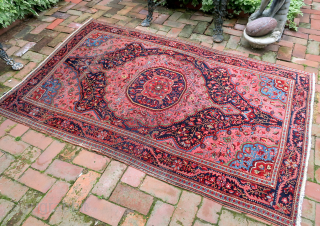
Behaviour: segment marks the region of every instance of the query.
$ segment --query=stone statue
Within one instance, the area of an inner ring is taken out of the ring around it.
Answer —
[[[0,58],[3,59],[6,63],[6,64],[11,66],[13,70],[21,70],[24,66],[24,65],[18,62],[16,62],[11,58],[10,58],[4,50],[2,45],[0,42]]]
[[[262,0],[260,7],[257,11],[252,14],[249,18],[248,24],[253,21],[259,18],[266,17],[272,17],[277,20],[277,25],[275,29],[270,33],[264,36],[259,37],[255,37],[249,36],[246,32],[246,30],[244,30],[244,38],[249,42],[252,47],[257,48],[263,48],[269,44],[279,41],[280,41],[287,20],[287,16],[289,9],[290,4],[290,0],[273,0],[269,9],[266,9],[270,1],[271,0]]]
[[[262,0],[261,3],[260,8],[250,16],[250,20],[254,20],[260,17],[274,17],[279,10],[284,4],[287,1],[285,0],[274,0],[272,3],[270,8],[266,10],[266,8],[268,5],[270,1],[271,0]]]
[[[161,2],[157,4],[153,1],[155,0],[148,0],[148,14],[146,18],[141,24],[143,27],[149,27],[151,22],[153,18],[153,14],[156,7],[158,5],[163,2],[165,1],[161,1]]]
[[[215,28],[214,29],[213,41],[216,42],[222,42],[224,39],[222,26],[223,24],[223,18],[226,16],[227,12],[227,0],[213,0],[215,6],[213,11]],[[153,19],[153,14],[156,7],[161,4],[167,1],[165,0],[159,0],[156,4],[156,0],[148,0],[148,14],[141,24],[141,26],[145,27],[149,27]],[[172,1],[166,0],[170,3]]]

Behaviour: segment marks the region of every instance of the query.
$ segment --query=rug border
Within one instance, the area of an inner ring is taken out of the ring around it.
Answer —
[[[311,79],[311,87],[313,91],[312,93],[310,105],[310,119],[309,124],[308,126],[309,130],[307,135],[308,139],[306,158],[305,169],[303,176],[303,180],[301,184],[301,188],[299,200],[298,205],[298,210],[297,208],[298,213],[297,214],[296,225],[301,225],[302,215],[302,206],[305,195],[305,191],[307,179],[308,176],[307,176],[309,161],[310,156],[311,152],[312,140],[312,125],[314,110],[315,87],[315,73],[313,73]]]
[[[68,40],[75,36],[78,31],[79,30],[87,24],[92,21],[101,24],[108,26],[119,28],[127,30],[135,31],[143,34],[150,35],[158,36],[164,39],[168,39],[167,38],[166,36],[159,35],[155,35],[155,34],[142,31],[136,29],[132,29],[121,26],[116,26],[112,24],[107,23],[103,23],[93,19],[91,18],[86,21],[86,23],[72,33],[67,39],[57,46],[57,50],[55,50],[52,54],[55,54],[60,49],[61,45],[63,46]],[[254,73],[254,72],[265,74],[265,76],[270,76],[275,77],[279,76],[279,75],[267,73],[268,72],[259,71],[254,69],[250,69],[244,68],[240,66],[233,66],[235,67],[243,70],[250,71],[250,73]],[[223,64],[226,68],[229,64],[222,62],[216,62],[215,60],[211,59],[207,59],[208,61],[213,62],[217,64]],[[192,46],[197,46],[191,42],[178,40],[179,42],[186,43]],[[268,186],[272,186],[274,189],[275,183],[275,181],[270,181],[271,185],[264,184],[262,185]],[[257,63],[261,64],[266,63],[268,64],[268,62],[264,62],[257,60]],[[218,50],[207,48],[208,51],[213,51],[211,52],[218,51]],[[251,59],[246,57],[242,57],[247,61],[250,61]],[[198,159],[197,160],[198,162],[202,161],[203,159],[192,156]],[[50,54],[45,61],[46,61],[50,60],[48,58],[52,56]],[[199,48],[204,48],[204,46],[198,45]],[[220,51],[221,55],[225,55],[224,52]],[[178,41],[173,38],[170,39],[173,41]],[[207,57],[205,57],[197,56],[202,59]],[[161,46],[161,44],[159,44],[155,43],[155,45]],[[35,72],[39,68],[37,67],[33,72]],[[293,79],[287,78],[284,79],[292,80]],[[256,183],[262,184],[260,182],[256,181]],[[170,47],[169,48],[175,49],[177,48]],[[2,101],[1,97],[0,99],[0,103]],[[252,181],[254,179],[247,179]],[[262,182],[265,183],[269,183],[267,182]],[[134,39],[138,39],[140,38],[136,38]],[[175,51],[179,51],[178,49]],[[25,81],[23,79],[23,81],[21,83]],[[274,65],[277,66],[278,68],[278,65]],[[152,43],[152,41],[149,42]],[[16,85],[17,86],[21,84]],[[243,176],[240,177],[243,178]],[[196,54],[191,54],[194,55]],[[43,65],[38,65],[41,66]],[[286,69],[289,70],[291,69]],[[203,160],[206,161],[208,160]]]
[[[91,18],[86,20],[84,24],[67,37],[64,41],[60,43],[52,53],[46,57],[46,59],[42,62],[34,69],[25,76],[23,80],[6,93],[0,98],[0,102],[7,96],[13,92],[28,79],[34,73],[52,58],[53,55],[57,53],[60,49],[84,27],[88,25],[90,22],[94,21],[101,24],[128,30],[131,31],[136,31],[144,34],[162,38],[169,40],[176,41],[190,45],[195,46],[199,48],[205,49],[211,52],[229,56],[240,59],[258,63],[275,67],[275,68],[288,70],[297,72],[302,74],[309,75],[312,81],[312,92],[310,104],[310,118],[309,125],[306,125],[306,129],[309,129],[308,135],[308,139],[305,168],[306,169],[303,175],[302,174],[303,180],[301,184],[301,188],[299,200],[298,207],[298,212],[296,222],[293,220],[291,221],[293,224],[300,225],[301,219],[302,204],[304,196],[306,180],[307,180],[307,174],[308,160],[310,156],[311,144],[311,134],[313,110],[315,90],[315,86],[314,81],[315,81],[314,74],[304,71],[273,63],[266,62],[249,58],[244,56],[233,53],[226,52],[211,48],[186,40],[182,40],[178,38],[172,38],[161,35],[148,32],[141,30],[113,24]],[[117,161],[125,162],[127,165],[135,167],[137,169],[142,169],[143,171],[147,171],[150,176],[153,176],[160,180],[164,181],[180,188],[182,188],[208,198],[213,200],[213,198],[190,187],[190,188],[157,174],[137,165],[131,165],[133,164],[121,158],[121,161],[118,157]],[[98,148],[93,148],[83,143],[79,143],[73,142],[69,139],[59,135],[54,135],[54,136],[63,138],[66,141],[85,148],[88,148],[100,154],[104,152]],[[276,223],[281,224],[281,222],[276,221],[270,218],[264,218],[257,215],[253,215],[253,213],[248,211],[247,212],[245,208],[240,211],[246,214],[253,218],[257,218],[261,220],[266,221],[269,223]],[[226,203],[222,200],[214,199],[219,203],[230,209],[232,209],[239,212],[239,209],[235,206],[229,206],[227,202]],[[55,132],[49,132],[39,128],[36,126],[31,126],[34,128],[36,127],[38,131],[44,132],[52,135]],[[15,119],[23,124],[25,123],[20,120]],[[11,115],[6,117],[12,117]]]
[[[243,68],[239,66],[232,66],[239,69],[240,70],[249,71],[249,73],[256,73],[260,76],[261,74],[265,74],[262,76],[273,77],[278,77],[278,75],[271,74],[258,71],[251,69]],[[272,186],[272,188],[276,188],[275,187],[276,182],[275,179],[270,180],[272,181],[267,181],[262,179],[264,181],[260,183],[261,182],[255,181],[255,183],[266,186]],[[207,61],[214,63],[218,65],[223,65],[224,67],[228,67],[228,64],[226,63],[221,62],[217,62],[211,59],[207,59]],[[24,97],[23,99],[29,103],[32,103],[38,106],[44,105],[46,104],[41,104],[37,105],[36,101],[32,100],[28,97]],[[202,163],[202,161],[206,162],[210,162],[210,160],[206,160],[194,156],[190,157],[187,157]],[[251,181],[255,180],[252,178],[246,178],[242,175],[236,175],[244,179],[247,179]],[[197,57],[201,59],[203,59],[203,57],[199,56],[195,56],[195,54],[191,53],[189,54],[192,55],[196,58]],[[289,78],[284,78],[282,79],[290,80],[290,82],[294,82],[295,81]],[[154,43],[154,45],[159,46],[161,46],[161,44]],[[50,109],[51,107],[46,106],[43,108]],[[229,167],[223,166],[220,167],[224,168],[228,168]],[[121,37],[121,35],[115,34],[116,36]],[[56,66],[51,70],[51,71],[55,70]],[[33,87],[31,91],[37,89]],[[138,38],[134,38],[132,39],[139,40],[139,38]],[[167,147],[165,148],[172,149],[172,147],[171,147]],[[104,127],[109,126],[111,125],[104,125]],[[286,134],[288,134],[288,130],[287,128]],[[166,47],[168,48],[175,49],[171,47],[170,47]],[[67,58],[68,54],[67,55],[63,58]],[[273,178],[275,174],[278,174],[276,172],[272,177]],[[133,101],[129,98],[131,103]],[[172,50],[175,51],[179,51],[178,49],[176,50]],[[136,134],[132,135],[129,136],[135,136]],[[217,169],[216,165],[214,169]],[[55,111],[59,111],[57,110],[52,110]],[[169,151],[172,153],[172,150]],[[271,183],[272,184],[267,184],[267,183]],[[148,43],[152,43],[151,41]],[[62,109],[59,110],[62,111]],[[111,32],[106,32],[109,33]],[[284,120],[285,122],[285,117]],[[124,131],[127,132],[129,131]],[[229,169],[224,169],[227,170]]]

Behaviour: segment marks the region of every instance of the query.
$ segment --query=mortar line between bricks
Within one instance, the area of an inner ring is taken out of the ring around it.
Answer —
[[[140,182],[140,183],[137,187],[133,187],[128,184],[122,182],[121,179],[124,176],[122,175],[120,178],[117,182],[117,183],[114,189],[120,184],[118,183],[124,184],[137,190],[142,192],[144,191],[139,190],[146,179],[148,175],[149,176],[148,174],[145,174],[143,178]],[[96,180],[95,184],[97,183],[101,177],[101,176],[106,170],[112,161],[118,161],[115,159],[111,158],[108,156],[110,159],[110,160],[102,172],[93,171],[101,174],[99,178]],[[224,208],[224,210],[233,212],[233,210],[226,208],[223,207],[218,215],[218,222],[220,222],[221,218],[222,211]],[[175,211],[177,204],[178,206],[182,194],[185,190],[179,188],[180,192],[179,198],[176,204],[174,205],[175,207],[174,211]],[[205,222],[205,221],[197,217],[197,215],[201,207],[201,206],[198,209],[194,219],[193,220],[193,225],[198,218],[200,221]],[[314,163],[315,169],[313,172],[314,179],[312,181],[313,183],[316,182],[315,175],[316,166]],[[50,166],[53,162],[61,153],[59,153],[54,159],[53,158],[47,168],[50,167]],[[69,163],[74,165],[78,165],[74,163],[73,164],[73,159],[78,156],[76,154],[71,160]],[[123,21],[118,19],[116,23],[126,24],[128,23],[123,23]],[[157,200],[162,200],[157,198],[153,196],[154,203],[156,203]],[[201,201],[200,205],[204,204],[203,203],[203,200],[206,198],[201,196]],[[123,174],[129,169],[130,164],[126,164],[127,167]],[[68,5],[64,5],[58,9],[58,11],[62,9]],[[309,198],[305,198],[308,200],[311,200],[316,203],[320,203],[316,201]],[[91,189],[89,193],[86,197],[87,198],[90,196],[92,189]],[[122,217],[123,221],[124,220],[126,216],[126,212]],[[180,11],[178,10],[170,10],[174,13]],[[301,65],[305,68],[303,69],[306,70],[307,69],[306,65]],[[3,152],[3,153],[8,154],[12,156],[14,156],[4,151]],[[115,190],[113,190],[109,197],[110,198],[114,191]],[[293,44],[293,48],[292,48],[294,51],[294,46],[296,46],[296,44]],[[148,214],[152,212],[152,209],[150,209]],[[315,151],[313,157],[315,158],[316,153]],[[235,51],[240,51],[237,47]],[[171,214],[170,221],[171,223],[172,217],[172,216]],[[12,181],[16,181],[10,178],[8,178]],[[83,204],[84,203],[86,199],[83,199],[85,200],[81,203]],[[287,62],[293,63],[292,62],[292,61],[286,61]],[[279,51],[272,51],[276,53]],[[317,71],[317,76],[319,76],[319,74]],[[140,4],[144,6],[146,5],[144,4]],[[182,11],[182,13],[185,13],[185,11]],[[160,16],[163,13],[159,13]],[[167,183],[162,180],[161,181],[165,183]],[[71,189],[72,185],[71,185],[69,190]],[[93,189],[95,185],[93,185],[92,187]],[[252,219],[250,217],[250,215],[248,219]],[[246,220],[246,222],[249,222],[249,220]],[[9,164],[11,165],[14,161]],[[232,28],[233,28],[233,26],[229,26]],[[247,53],[248,52],[244,51],[243,52]],[[294,53],[292,52],[291,52],[291,55]],[[45,150],[42,150],[42,154],[43,152]],[[31,166],[28,169],[30,168],[33,169]],[[91,217],[89,217],[92,219],[95,219]],[[88,9],[91,10],[91,7]],[[146,7],[143,8],[146,10]],[[83,10],[82,13],[85,13]],[[172,15],[172,13],[168,14],[171,15]],[[230,37],[233,37],[231,34]],[[151,195],[145,192],[144,193]],[[127,207],[126,210],[129,210]],[[292,60],[292,56],[291,56],[291,60]],[[60,178],[57,180],[61,180]],[[193,192],[191,191],[191,193],[195,193]],[[245,215],[244,213],[245,217],[248,217]],[[21,138],[23,135],[22,133]],[[4,137],[6,135],[5,133]],[[81,149],[84,150],[84,148]],[[16,159],[17,158],[13,159],[16,160]],[[79,166],[83,167],[80,165],[79,165]],[[64,199],[63,197],[62,201]],[[47,147],[48,148],[50,145]]]
[[[92,191],[94,187],[98,182],[100,178],[102,175],[100,174],[99,178],[97,178],[95,182],[92,186],[90,190],[86,196],[82,201],[78,208],[74,208],[73,206],[73,202],[71,205],[72,209],[76,209],[80,210],[84,204],[86,199],[88,198],[91,193],[92,195]],[[63,202],[64,198],[66,197],[68,193],[74,185],[73,183],[72,185],[70,185],[69,189],[65,195],[61,200],[61,203],[67,206],[69,206],[69,205]],[[81,176],[79,176],[75,181],[76,184],[77,179],[81,177],[83,175],[84,175],[86,174],[81,174]],[[89,169],[88,173],[86,173],[87,175],[90,171]],[[92,172],[94,172],[93,170]]]
[[[9,212],[3,217],[2,221],[0,221],[0,225],[3,225],[1,223],[5,220],[8,215],[10,215],[19,204],[19,203],[16,204],[15,202],[15,204]]]
[[[128,165],[122,162],[118,161],[116,161],[122,164],[126,165],[125,171],[124,169],[116,184],[112,190],[109,196],[110,197],[104,198],[103,199],[110,201],[109,200],[112,195],[114,191],[117,187],[121,180],[121,179],[125,172],[128,167]],[[99,198],[98,195],[97,197]]]
[[[147,224],[153,211],[155,206],[158,201],[163,201],[156,197],[152,197],[154,198],[153,201],[152,205],[151,206],[147,215],[146,214],[147,219],[146,224]]]
[[[60,205],[62,204],[62,200],[64,199],[68,192],[67,193],[62,197],[62,198],[55,208],[52,210],[48,217],[45,221],[49,221],[49,218],[50,220],[53,214],[54,214],[56,210],[59,206]],[[60,181],[62,181],[64,180],[57,180],[47,192],[45,195],[47,195],[47,194],[56,183]],[[72,185],[72,184],[69,183],[65,181],[63,181],[67,183],[71,186],[69,186],[69,190],[68,191],[71,189]],[[41,199],[39,203],[38,204],[43,200]],[[44,195],[43,199],[45,197]]]
[[[172,206],[174,206],[178,204],[178,202],[175,204],[170,203],[150,193],[148,193],[145,191],[144,191],[137,187],[134,187],[126,183],[121,181],[121,177],[120,179],[120,182],[119,183],[126,186],[130,187],[143,193],[151,196],[154,198],[156,198],[162,202],[168,204]],[[175,188],[180,190],[180,193],[182,193],[182,190],[179,188],[173,185],[169,184],[171,186]],[[151,178],[153,178],[157,180],[158,180],[157,178],[153,177]],[[166,184],[168,183],[161,181],[162,182]],[[147,173],[146,176],[148,176]]]
[[[203,196],[200,196],[201,198],[200,204],[196,207],[198,208],[195,215],[195,216],[193,220],[192,225],[194,225],[196,220],[197,220],[198,217],[197,216],[198,213],[203,204],[204,198]]]
[[[174,204],[174,212],[173,210],[172,214],[170,218],[169,225],[171,224],[172,219],[175,212],[178,207],[178,205],[182,196],[182,194],[184,190],[185,189],[181,189],[181,191],[179,195],[178,200],[176,204],[175,206]]]
[[[143,183],[147,177],[148,176],[145,172],[145,174],[143,178],[140,182],[140,184],[136,187],[140,190],[141,187]],[[131,167],[140,171],[140,170],[132,166],[129,167]]]

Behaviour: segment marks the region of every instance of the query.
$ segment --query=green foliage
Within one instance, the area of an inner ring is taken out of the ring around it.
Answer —
[[[301,0],[291,0],[290,6],[289,8],[289,12],[287,17],[289,22],[289,28],[292,29],[297,30],[296,24],[293,22],[295,18],[299,15],[303,15],[301,11],[301,8],[305,5],[303,1]]]
[[[229,0],[227,8],[233,10],[234,14],[238,14],[243,11],[245,13],[251,14],[252,13],[260,6],[261,0]],[[289,23],[289,28],[296,30],[297,30],[297,28],[293,21],[299,14],[302,15],[301,8],[301,7],[305,5],[303,1],[304,0],[291,0],[291,5],[290,3],[289,11],[287,16]],[[209,12],[213,10],[214,8],[214,0],[180,0],[183,4],[191,3],[190,2],[195,6],[199,4],[202,1],[202,6],[201,10],[205,12]]]
[[[0,27],[6,27],[8,26],[17,19],[21,19],[25,17],[26,15],[31,14],[38,15],[36,11],[41,11],[48,8],[59,1],[60,0],[0,0]]]

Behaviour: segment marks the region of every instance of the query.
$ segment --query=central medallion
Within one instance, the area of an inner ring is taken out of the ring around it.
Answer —
[[[152,110],[162,110],[171,107],[177,103],[180,99],[186,88],[186,84],[184,76],[180,73],[175,71],[160,67],[148,69],[140,73],[134,81],[128,86],[127,90],[127,94],[130,100],[134,103]]]

